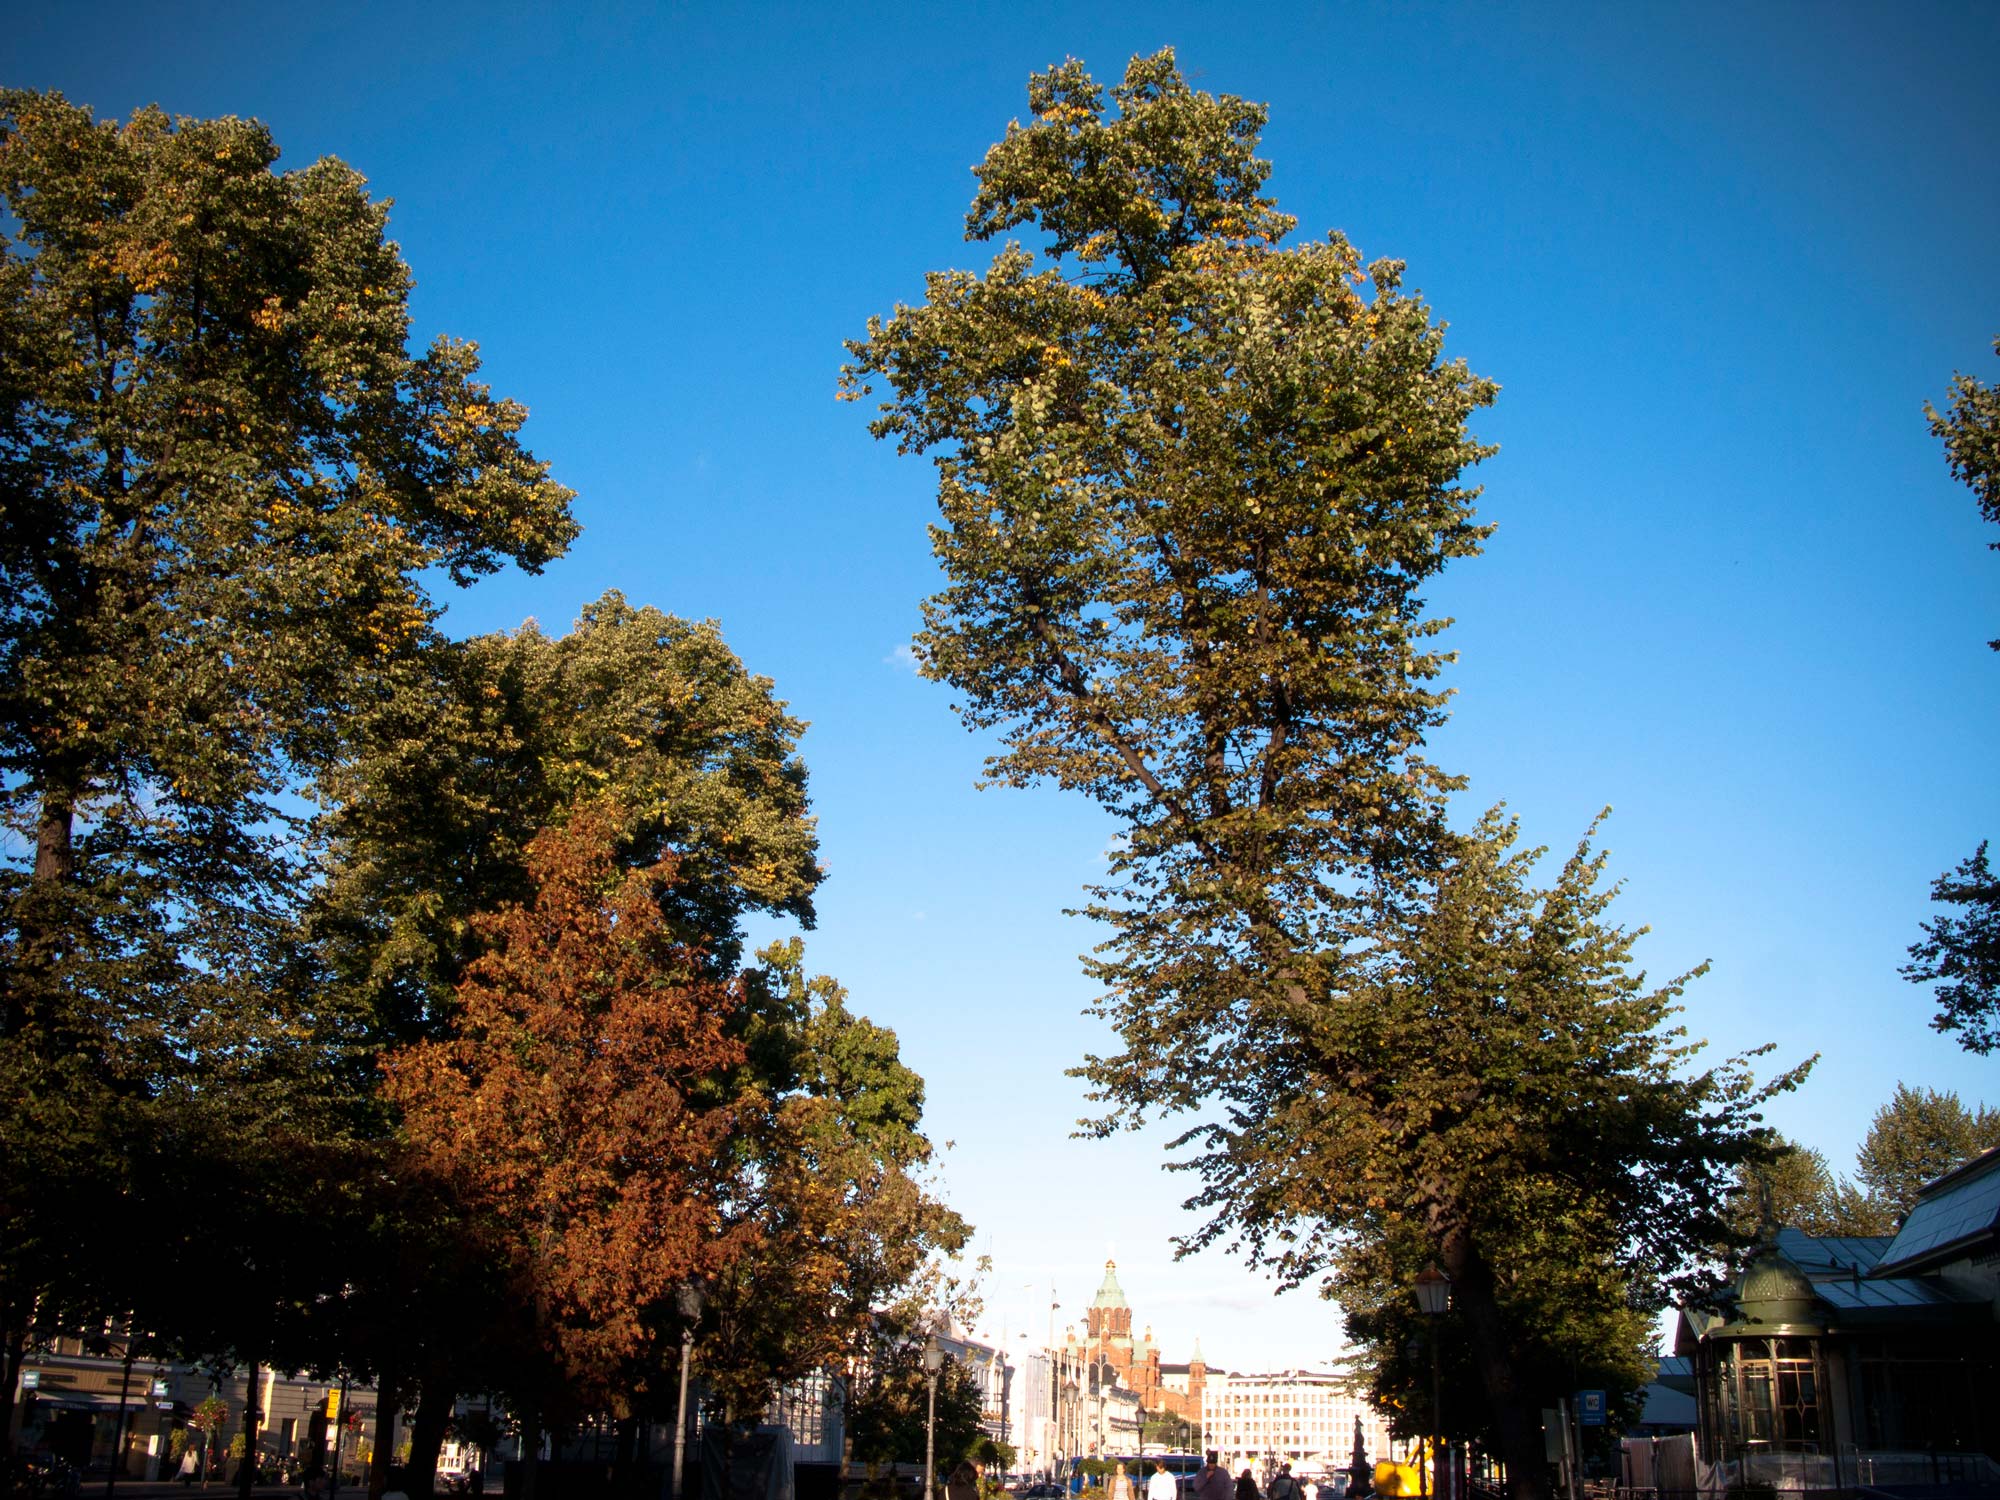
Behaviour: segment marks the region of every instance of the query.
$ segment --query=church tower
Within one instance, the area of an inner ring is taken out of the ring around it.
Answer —
[[[1087,1312],[1086,1327],[1090,1352],[1100,1355],[1122,1373],[1132,1369],[1133,1345],[1131,1333],[1132,1313],[1116,1274],[1115,1261],[1107,1260],[1103,1280]]]

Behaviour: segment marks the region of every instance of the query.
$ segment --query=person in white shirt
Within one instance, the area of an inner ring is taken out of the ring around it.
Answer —
[[[1145,1500],[1178,1500],[1178,1487],[1174,1477],[1163,1462],[1156,1462],[1154,1473],[1148,1478]]]

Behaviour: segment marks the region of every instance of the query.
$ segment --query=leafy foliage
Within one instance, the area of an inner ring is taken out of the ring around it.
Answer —
[[[1900,971],[1912,983],[1935,983],[1939,1010],[1931,1025],[1940,1032],[1955,1032],[1965,1050],[1989,1055],[2000,1043],[2000,885],[1990,868],[1987,845],[1983,840],[1972,856],[1933,883],[1931,897],[1947,910],[1922,925],[1926,938],[1910,947],[1911,962]]]
[[[770,680],[747,673],[712,622],[692,624],[649,607],[633,607],[614,591],[584,609],[572,632],[551,638],[534,626],[444,646],[368,721],[363,752],[328,778],[329,832],[340,857],[314,920],[340,974],[392,1037],[430,1036],[450,1020],[457,980],[481,949],[471,916],[526,897],[525,846],[574,805],[609,797],[624,811],[631,862],[676,859],[676,880],[659,894],[668,923],[716,975],[731,972],[741,951],[740,922],[753,911],[813,922],[812,894],[821,876],[797,740],[803,727],[774,696]]]
[[[726,1219],[734,1253],[710,1279],[707,1328],[699,1351],[705,1378],[731,1419],[760,1411],[776,1386],[817,1369],[845,1365],[879,1330],[907,1327],[916,1313],[908,1299],[927,1300],[936,1257],[957,1252],[970,1235],[966,1223],[931,1194],[921,1176],[932,1148],[919,1129],[924,1084],[899,1058],[895,1035],[847,1009],[846,992],[829,978],[805,974],[802,943],[793,940],[762,951],[760,967],[746,974],[752,1072],[743,1082],[765,1104],[735,1141],[741,1164]]]
[[[527,849],[535,901],[474,919],[490,948],[470,966],[459,993],[461,1016],[450,1040],[418,1042],[388,1058],[388,1088],[419,1166],[455,1184],[459,1202],[493,1226],[496,1242],[515,1265],[517,1290],[565,1380],[585,1401],[602,1400],[618,1364],[638,1351],[645,1335],[640,1311],[717,1256],[725,1140],[738,1123],[733,1110],[696,1101],[708,1077],[741,1056],[724,1025],[738,998],[706,977],[666,927],[657,893],[678,878],[674,860],[622,871],[614,856],[622,816],[598,805],[535,838]]]
[[[1933,883],[1931,896],[1948,910],[1924,925],[1925,938],[1908,949],[1912,960],[1900,972],[1913,983],[1935,983],[1939,1009],[1932,1026],[1942,1032],[1955,1032],[1965,1049],[1986,1055],[2000,1045],[2000,886],[1990,869],[1984,840],[1972,855]],[[1952,475],[1973,490],[1983,519],[2000,525],[2000,390],[1962,373],[1955,374],[1947,413],[1925,404],[1932,433],[1942,441]],[[2000,638],[1988,643],[2000,651]]]
[[[1744,1241],[1754,1240],[1779,1227],[1792,1227],[1812,1236],[1877,1236],[1893,1232],[1893,1215],[1860,1187],[1834,1175],[1821,1152],[1775,1137],[1768,1161],[1747,1164],[1739,1173],[1739,1188],[1730,1213],[1731,1225]]]
[[[1942,441],[1953,477],[1973,490],[1982,518],[2000,526],[2000,390],[1959,372],[1953,378],[1947,412],[1941,413],[1926,402],[1925,411],[1932,434]],[[1995,338],[1994,351],[2000,356],[2000,338]],[[1988,644],[2000,651],[2000,639]],[[2000,542],[1989,544],[2000,551]]]
[[[1878,1110],[1858,1155],[1858,1177],[1871,1193],[1882,1214],[1898,1225],[1907,1215],[1923,1185],[2000,1143],[2000,1112],[1982,1105],[1976,1112],[1967,1109],[1955,1093],[1912,1087],[1899,1082],[1892,1099]]]
[[[847,1428],[856,1457],[871,1465],[923,1462],[926,1450],[928,1406],[928,1378],[922,1364],[922,1341],[900,1340],[881,1344],[872,1355],[870,1375],[847,1409]],[[982,1438],[980,1389],[973,1373],[957,1359],[946,1357],[937,1377],[935,1444],[936,1463],[940,1473],[972,1454]]]
[[[1394,260],[1368,266],[1343,236],[1281,247],[1295,223],[1263,195],[1262,107],[1192,91],[1167,52],[1133,61],[1109,95],[1074,61],[1030,80],[1031,124],[1013,123],[979,168],[969,238],[1035,226],[1040,252],[1009,242],[984,271],[930,274],[924,303],[871,322],[842,378],[851,399],[887,388],[873,431],[936,463],[944,590],[928,602],[917,654],[926,673],[959,689],[968,725],[1001,731],[989,778],[1015,786],[1045,779],[1089,795],[1124,821],[1125,835],[1087,911],[1111,931],[1090,965],[1125,1050],[1085,1061],[1107,1131],[1154,1109],[1212,1112],[1187,1135],[1208,1216],[1189,1246],[1227,1237],[1295,1282],[1321,1273],[1349,1305],[1383,1309],[1373,1334],[1391,1339],[1395,1290],[1433,1256],[1454,1275],[1472,1362],[1513,1474],[1540,1471],[1539,1381],[1572,1350],[1595,1346],[1636,1384],[1641,1329],[1663,1279],[1690,1274],[1719,1234],[1729,1170],[1762,1150],[1754,1112],[1764,1097],[1740,1060],[1699,1074],[1668,1018],[1679,983],[1651,992],[1629,971],[1630,935],[1600,924],[1599,860],[1581,851],[1549,892],[1533,891],[1510,825],[1490,816],[1466,837],[1448,831],[1444,800],[1461,782],[1424,758],[1424,736],[1444,717],[1442,621],[1426,615],[1422,588],[1484,539],[1462,472],[1489,454],[1466,425],[1496,388],[1443,355],[1443,333]]]
[[[427,569],[464,582],[511,561],[532,570],[559,554],[574,534],[568,495],[518,442],[525,411],[480,385],[474,346],[446,339],[409,353],[408,273],[359,174],[334,159],[281,173],[270,134],[252,121],[174,119],[149,109],[115,125],[50,93],[0,92],[0,795],[10,854],[0,878],[0,1075],[9,1101],[0,1116],[0,1319],[11,1342],[36,1304],[90,1297],[129,1307],[138,1294],[114,1265],[71,1254],[145,1184],[132,1160],[164,1139],[199,1147],[220,1134],[296,1128],[302,1083],[352,1081],[350,1021],[306,984],[292,919],[311,866],[285,799],[342,752],[354,721],[433,640]],[[200,1121],[173,1117],[199,1099]]]

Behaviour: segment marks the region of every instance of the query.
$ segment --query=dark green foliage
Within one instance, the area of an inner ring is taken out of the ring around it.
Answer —
[[[1982,842],[1972,856],[1934,882],[1930,896],[1946,910],[1923,925],[1926,938],[1910,947],[1911,962],[1900,971],[1912,983],[1935,983],[1939,1010],[1931,1025],[1940,1032],[1957,1033],[1960,1044],[1968,1051],[1989,1055],[2000,1043],[2000,882],[1990,869],[1987,843]]]
[[[611,593],[585,609],[571,633],[551,638],[535,627],[444,645],[367,721],[361,754],[327,780],[328,831],[339,856],[314,918],[345,983],[362,996],[386,1034],[402,1039],[429,1034],[451,1018],[451,991],[476,950],[470,916],[525,897],[525,844],[579,802],[610,795],[628,810],[628,860],[644,865],[672,852],[682,862],[669,916],[677,933],[706,953],[716,973],[733,971],[741,949],[740,922],[751,911],[790,916],[810,927],[820,871],[797,738],[804,728],[774,696],[770,680],[747,673],[712,623],[693,624]]]
[[[847,1412],[847,1430],[856,1458],[867,1464],[922,1463],[925,1457],[928,1404],[927,1376],[921,1361],[921,1342],[884,1342],[873,1351],[866,1379],[851,1397]],[[983,1436],[980,1429],[981,1399],[978,1383],[968,1368],[948,1356],[937,1377],[935,1455],[939,1477],[962,1458],[970,1456]]]
[[[1813,1236],[1877,1236],[1893,1232],[1894,1216],[1854,1183],[1834,1177],[1822,1153],[1774,1136],[1768,1160],[1746,1164],[1739,1172],[1739,1190],[1729,1214],[1733,1230],[1747,1243],[1764,1237],[1779,1228],[1790,1227]]]
[[[1381,1347],[1400,1332],[1391,1307],[1430,1258],[1457,1278],[1465,1338],[1502,1457],[1533,1494],[1547,1384],[1584,1350],[1624,1389],[1638,1383],[1647,1317],[1665,1282],[1693,1275],[1720,1235],[1731,1169],[1761,1153],[1757,1088],[1740,1060],[1701,1073],[1669,1020],[1677,985],[1650,992],[1629,969],[1630,935],[1600,924],[1599,860],[1583,852],[1542,892],[1498,817],[1459,837],[1445,823],[1445,797],[1461,782],[1424,756],[1446,702],[1426,583],[1483,541],[1464,471],[1488,455],[1467,424],[1496,388],[1443,355],[1443,331],[1395,261],[1363,262],[1344,236],[1280,246],[1295,224],[1263,194],[1262,107],[1193,91],[1165,52],[1134,61],[1108,92],[1073,61],[1030,80],[1031,123],[1011,125],[983,162],[966,232],[976,240],[1031,225],[1041,249],[1008,243],[982,273],[932,273],[923,303],[871,321],[842,381],[852,399],[886,388],[873,432],[933,458],[939,477],[934,547],[946,576],[916,644],[924,671],[958,689],[968,725],[1001,733],[987,775],[1006,785],[1053,780],[1121,816],[1124,836],[1088,910],[1111,934],[1089,963],[1123,1050],[1084,1062],[1107,1131],[1159,1109],[1199,1113],[1184,1166],[1203,1177],[1195,1245],[1226,1238],[1295,1281],[1322,1276]]]
[[[1878,1110],[1858,1156],[1858,1176],[1883,1215],[1897,1225],[1906,1217],[1923,1185],[2000,1143],[2000,1111],[1982,1106],[1976,1111],[1968,1110],[1956,1094],[1898,1084],[1892,1099]]]
[[[226,1211],[240,1222],[279,1181],[241,1170],[286,1135],[323,1132],[311,1096],[351,1088],[352,1018],[325,1004],[296,953],[295,909],[313,868],[286,800],[343,752],[357,712],[393,693],[395,678],[433,642],[426,569],[464,581],[510,562],[538,568],[574,536],[568,495],[517,441],[524,410],[479,386],[474,347],[442,338],[418,357],[407,351],[409,275],[359,174],[333,159],[281,173],[270,134],[252,121],[174,119],[149,109],[116,126],[51,94],[0,93],[0,818],[13,835],[0,890],[0,1219],[0,1321],[17,1334],[35,1299],[64,1294],[77,1269],[67,1247],[96,1239],[106,1196],[133,1202],[136,1154],[170,1143],[221,1153],[214,1170],[243,1184]],[[254,1276],[239,1284],[248,1341],[274,1317]],[[129,1307],[144,1290],[93,1274],[91,1296]]]
[[[1942,414],[1926,402],[1925,411],[1932,433],[1943,442],[1947,460],[1954,477],[1973,490],[1982,518],[2000,526],[2000,388],[1983,384],[1970,375],[1958,373],[1953,378],[1948,410]],[[1995,338],[1994,351],[2000,356],[2000,338]],[[1989,644],[2000,650],[2000,639]],[[2000,551],[2000,542],[1989,544]]]

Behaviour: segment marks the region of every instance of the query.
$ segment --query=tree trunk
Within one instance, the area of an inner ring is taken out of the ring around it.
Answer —
[[[398,1407],[393,1382],[385,1371],[379,1382],[375,1440],[370,1465],[368,1485],[368,1500],[381,1500],[388,1487],[388,1472],[394,1458],[394,1429]]]
[[[36,859],[32,878],[37,882],[69,879],[77,872],[73,836],[75,789],[67,784],[53,784],[46,787],[42,795],[37,831]]]
[[[637,1447],[638,1417],[628,1415],[618,1421],[609,1491],[614,1496],[636,1496],[641,1493],[635,1476]]]
[[[539,1414],[525,1413],[521,1418],[521,1480],[518,1491],[518,1500],[535,1500],[540,1441]]]
[[[1538,1394],[1521,1390],[1491,1272],[1462,1226],[1445,1233],[1440,1255],[1452,1280],[1451,1294],[1465,1321],[1471,1353],[1492,1413],[1500,1456],[1506,1466],[1510,1492],[1514,1500],[1550,1500]]]
[[[236,1476],[238,1500],[250,1500],[257,1475],[260,1403],[258,1390],[259,1364],[253,1360],[249,1366],[242,1429],[245,1440],[245,1453]]]
[[[0,1376],[4,1376],[3,1394],[5,1423],[0,1424],[0,1440],[4,1440],[4,1446],[0,1446],[0,1481],[11,1481],[14,1454],[18,1451],[20,1409],[15,1395],[25,1354],[26,1328],[15,1321],[16,1306],[11,1296],[0,1297],[0,1309],[6,1316],[4,1346],[0,1346]]]
[[[45,773],[36,830],[35,857],[28,889],[14,899],[12,916],[16,925],[16,959],[0,990],[5,1010],[0,1012],[0,1032],[12,1037],[27,1031],[39,1012],[46,1013],[48,1002],[44,989],[55,960],[53,950],[59,946],[50,932],[48,901],[36,898],[36,891],[72,880],[78,868],[73,833],[76,786],[53,773]]]
[[[411,1452],[405,1471],[404,1490],[412,1500],[429,1500],[434,1493],[438,1454],[455,1410],[457,1390],[449,1376],[433,1375],[422,1385],[411,1429]]]

